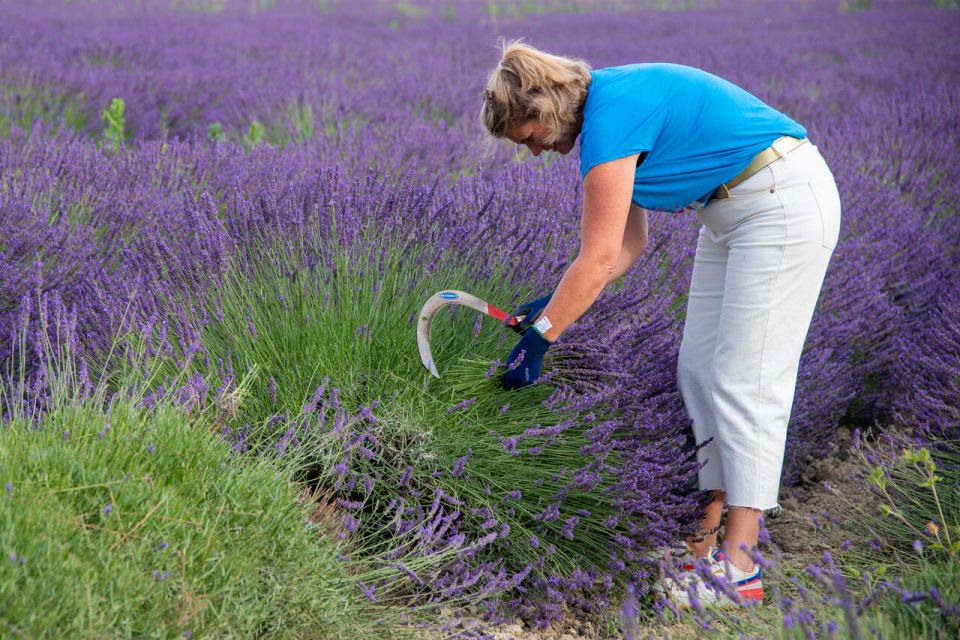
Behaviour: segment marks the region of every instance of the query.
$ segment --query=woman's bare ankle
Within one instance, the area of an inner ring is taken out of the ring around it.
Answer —
[[[689,537],[686,541],[686,544],[693,554],[698,557],[706,557],[710,552],[711,548],[716,548],[717,542],[716,536],[715,536],[694,539]]]
[[[731,564],[738,569],[745,572],[753,572],[756,568],[754,561],[746,551],[732,544],[725,540],[722,545],[724,553]]]

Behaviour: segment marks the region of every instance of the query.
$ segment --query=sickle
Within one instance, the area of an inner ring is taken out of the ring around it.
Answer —
[[[422,363],[435,377],[440,377],[432,356],[429,338],[432,321],[438,310],[450,304],[458,304],[463,305],[490,316],[510,326],[516,325],[519,319],[513,316],[471,294],[457,290],[446,290],[437,293],[430,297],[420,310],[417,331],[417,338],[418,348]]]

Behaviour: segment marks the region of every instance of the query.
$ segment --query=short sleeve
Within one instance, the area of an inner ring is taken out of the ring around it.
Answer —
[[[584,113],[584,123],[581,131],[580,164],[581,176],[585,177],[591,168],[600,164],[635,154],[653,151],[657,138],[662,130],[667,109],[648,96],[634,95],[620,87],[598,86],[594,95],[589,97]]]

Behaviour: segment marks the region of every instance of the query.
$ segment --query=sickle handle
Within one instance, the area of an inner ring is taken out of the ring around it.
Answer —
[[[519,320],[515,316],[511,316],[504,311],[491,304],[488,303],[486,313],[492,317],[505,323],[509,326],[515,326]]]

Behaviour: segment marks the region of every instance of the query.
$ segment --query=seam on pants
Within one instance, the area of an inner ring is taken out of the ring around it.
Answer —
[[[783,244],[781,248],[780,260],[777,267],[776,276],[771,287],[771,291],[776,291],[782,272],[783,265],[785,258],[787,238],[786,206],[781,197],[779,191],[775,191],[776,195],[781,205],[784,234]],[[767,338],[769,333],[771,310],[767,315],[764,326],[764,333],[761,345],[761,353],[758,380],[758,396],[763,400],[763,389],[762,384],[764,365],[765,359],[768,351],[767,346]]]
[[[715,429],[715,435],[706,441],[712,446],[713,455],[708,458],[708,464],[712,459],[715,471],[717,466],[720,465],[720,471],[718,475],[720,480],[720,484],[724,484],[722,464],[722,459],[717,441],[719,434],[719,429]],[[719,334],[714,341],[714,348],[711,354],[711,361],[710,365],[711,375],[708,382],[709,386],[706,393],[710,413],[716,427],[717,413],[714,395],[710,389],[712,388],[714,363],[713,353],[715,352]],[[724,290],[726,287],[726,270],[729,263],[729,247],[724,247],[726,250],[726,258],[721,267],[724,272]],[[708,232],[707,240],[713,244],[715,249],[720,243],[715,241]],[[710,231],[706,224],[701,228]],[[722,308],[723,301],[721,296],[720,307]],[[725,490],[723,486],[718,490]]]
[[[764,366],[768,350],[768,337],[772,313],[772,309],[768,311],[765,321],[763,337],[761,344],[761,351],[758,375],[758,399],[760,408],[764,407],[767,400],[763,392]],[[771,291],[776,291],[781,275],[786,252],[787,236],[786,206],[776,186],[775,175],[773,188],[775,195],[780,203],[784,232],[783,242],[775,279],[771,287]],[[754,499],[759,503],[759,490],[761,481],[760,474],[760,467],[759,463],[754,466]],[[758,439],[760,427],[759,422],[754,422],[754,436]]]

